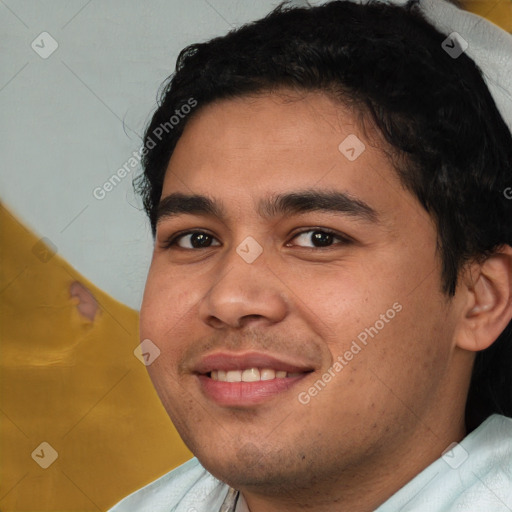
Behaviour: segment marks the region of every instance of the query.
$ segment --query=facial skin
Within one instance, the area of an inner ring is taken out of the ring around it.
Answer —
[[[141,309],[140,334],[157,345],[162,353],[148,368],[156,390],[185,443],[214,476],[241,490],[252,512],[309,510],[320,511],[372,511],[440,455],[445,447],[465,437],[464,408],[474,354],[485,342],[468,340],[466,324],[470,309],[478,303],[477,286],[461,284],[453,301],[441,293],[440,256],[436,251],[436,226],[415,198],[401,185],[376,133],[365,135],[352,112],[320,93],[307,93],[290,101],[277,93],[226,100],[204,107],[189,121],[169,163],[161,198],[177,193],[205,195],[223,204],[226,217],[186,214],[162,217],[158,224],[154,253]],[[207,394],[195,369],[204,356],[220,353],[242,355],[256,351],[313,371],[301,375],[289,388],[253,403],[230,405],[217,402]],[[310,190],[342,192],[367,204],[376,212],[375,219],[338,212],[312,211],[268,218],[259,215],[258,203],[279,194]],[[356,134],[367,148],[355,161],[349,161],[337,147],[349,134]],[[342,356],[347,364],[305,404],[299,400],[338,360]],[[196,230],[212,235],[203,248],[194,248],[190,235],[181,237],[180,246],[164,247],[171,235]],[[402,307],[364,346],[356,336],[374,325],[397,303]],[[264,251],[250,264],[240,256],[236,248],[248,237],[254,238]],[[351,241],[324,236],[315,244],[314,231],[332,230]],[[355,340],[362,349],[349,361],[344,356]],[[461,348],[463,338],[473,346]]]

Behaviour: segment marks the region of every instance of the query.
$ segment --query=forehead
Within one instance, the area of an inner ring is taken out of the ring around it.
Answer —
[[[288,195],[292,191],[338,191],[373,210],[377,211],[381,202],[383,189],[393,188],[394,195],[386,194],[390,200],[398,194],[408,194],[402,188],[378,135],[371,128],[363,130],[359,121],[361,115],[322,93],[321,92],[265,94],[217,101],[198,110],[187,124],[170,160],[164,181],[162,199],[174,193],[190,196],[198,195],[222,198],[224,205],[236,204],[239,210],[250,207],[260,215],[276,207],[276,202],[261,203],[263,197]],[[376,207],[370,206],[374,200]]]
[[[320,91],[292,91],[284,88],[271,92],[262,92],[239,97],[217,100],[196,110],[187,124],[178,145],[190,139],[201,139],[205,147],[214,142],[216,152],[231,151],[236,148],[247,150],[261,150],[262,145],[272,150],[272,156],[276,156],[274,150],[281,148],[295,151],[318,150],[322,143],[326,147],[331,146],[332,140],[325,137],[330,135],[341,136],[344,132],[356,134],[363,131],[361,124],[362,112],[334,98],[334,96]],[[365,132],[369,131],[372,138],[378,137],[378,133],[371,123],[365,122]]]

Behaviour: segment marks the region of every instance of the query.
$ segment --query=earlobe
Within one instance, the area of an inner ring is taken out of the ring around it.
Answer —
[[[512,317],[512,247],[504,246],[481,263],[472,265],[470,273],[472,278],[470,282],[465,284],[465,292],[469,299],[460,322],[460,328],[457,335],[456,343],[459,348],[476,352],[488,348],[499,336],[511,321]]]

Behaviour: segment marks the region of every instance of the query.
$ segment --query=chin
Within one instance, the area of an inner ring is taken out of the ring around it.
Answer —
[[[275,452],[265,455],[262,449],[250,443],[242,447],[237,448],[233,446],[214,453],[204,453],[204,449],[195,452],[199,461],[212,475],[236,489],[243,489],[268,495],[274,495],[278,496],[285,492],[311,485],[312,481],[311,477],[312,473],[304,463],[300,464],[282,456],[283,450],[274,447]]]

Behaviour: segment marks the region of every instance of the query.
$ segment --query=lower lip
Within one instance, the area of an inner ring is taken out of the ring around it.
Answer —
[[[304,373],[303,375],[283,378],[275,378],[271,380],[251,382],[235,382],[233,383],[213,380],[205,375],[198,375],[199,382],[205,395],[219,405],[228,406],[248,406],[264,402],[275,396],[288,390],[298,382],[304,378],[309,373]]]

